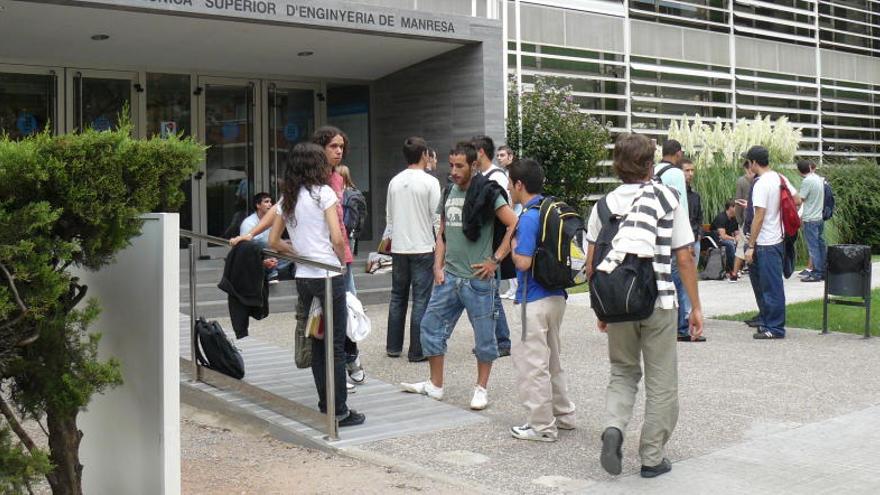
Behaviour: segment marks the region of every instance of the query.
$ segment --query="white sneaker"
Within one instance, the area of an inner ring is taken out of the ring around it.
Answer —
[[[351,383],[347,381],[346,380],[346,384],[347,392],[351,394],[356,392],[355,386]]]
[[[426,395],[431,398],[440,401],[443,397],[443,388],[434,386],[430,380],[414,383],[402,383],[400,384],[404,391],[411,393]]]
[[[515,299],[515,292],[511,291],[507,291],[499,295],[503,299],[507,299],[511,300]]]
[[[510,432],[513,437],[518,439],[535,441],[546,442],[554,442],[558,439],[556,437],[546,433],[540,433],[535,430],[528,424],[523,424],[525,425],[511,427]]]
[[[488,404],[488,394],[486,389],[478,385],[475,388],[473,397],[470,404],[470,408],[474,410],[482,410],[486,408]]]
[[[359,385],[364,383],[366,378],[364,369],[361,364],[359,355],[354,362],[346,364],[346,368],[350,379],[356,384]]]

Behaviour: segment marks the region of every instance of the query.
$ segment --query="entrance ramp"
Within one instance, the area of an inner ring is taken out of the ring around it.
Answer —
[[[379,440],[429,432],[454,427],[459,427],[487,421],[483,416],[423,396],[405,393],[395,386],[369,376],[365,384],[356,387],[356,393],[348,395],[348,406],[366,414],[367,420],[363,425],[339,429],[339,440],[329,442],[324,433],[234,391],[221,390],[203,382],[195,382],[185,373],[181,374],[181,385],[209,394],[213,397],[245,411],[263,421],[313,445],[320,445],[335,449],[355,446]],[[240,349],[245,363],[245,382],[277,395],[307,406],[317,407],[318,397],[310,369],[296,369],[291,351],[250,336],[236,342],[232,333],[227,333],[228,338]],[[180,314],[180,356],[190,356],[189,327],[189,316]]]

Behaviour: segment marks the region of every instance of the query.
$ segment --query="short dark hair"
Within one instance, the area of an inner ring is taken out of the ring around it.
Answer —
[[[797,167],[800,173],[807,174],[811,172],[815,167],[814,163],[810,160],[799,160],[797,163]]]
[[[742,164],[742,167],[746,169],[749,169],[751,165],[751,163],[749,160],[745,160]]]
[[[694,163],[691,159],[687,157],[683,157],[679,164],[682,168],[685,164],[692,164]]]
[[[668,139],[663,143],[662,150],[662,156],[670,156],[675,154],[682,150],[682,146],[677,140],[673,139]]]
[[[543,188],[545,176],[543,167],[535,160],[528,158],[516,159],[509,165],[508,172],[511,185],[518,181],[522,182],[527,192],[531,194],[539,194],[543,192]]]
[[[252,206],[256,207],[258,205],[265,199],[267,198],[272,199],[271,195],[269,193],[265,192],[260,192],[256,194],[255,194],[252,199]]]
[[[332,126],[323,126],[314,131],[311,138],[311,142],[325,148],[332,140],[335,136],[342,136],[344,145],[343,152],[343,159],[347,154],[349,144],[348,137],[343,131],[336,127]]]
[[[456,144],[450,151],[449,155],[464,155],[469,165],[471,165],[477,161],[477,150],[472,142],[463,141]]]
[[[425,153],[428,149],[426,141],[422,138],[417,136],[413,136],[406,139],[403,145],[403,154],[407,164],[414,164],[419,163]]]
[[[730,199],[725,202],[725,211],[730,209],[736,207],[736,203],[735,200],[731,199]]]
[[[496,152],[505,151],[509,154],[514,157],[516,156],[515,152],[507,145],[502,145],[497,148]]]
[[[479,150],[483,150],[483,151],[490,160],[494,159],[495,153],[495,146],[493,140],[489,137],[485,135],[476,135],[471,140],[474,147]]]
[[[655,148],[651,141],[643,135],[631,133],[619,135],[615,144],[613,155],[613,167],[619,179],[625,183],[636,183],[645,180],[649,174],[650,169],[654,161]]]

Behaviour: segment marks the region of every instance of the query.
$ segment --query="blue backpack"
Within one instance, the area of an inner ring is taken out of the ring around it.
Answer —
[[[823,221],[828,221],[833,217],[835,206],[835,200],[832,188],[830,184],[827,180],[824,180],[824,203],[822,215]]]

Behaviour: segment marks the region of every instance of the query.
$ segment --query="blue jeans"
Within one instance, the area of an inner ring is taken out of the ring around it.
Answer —
[[[824,236],[824,221],[820,220],[818,221],[811,221],[803,223],[804,234],[809,254],[812,260],[814,277],[825,278],[826,246]]]
[[[446,271],[444,284],[434,286],[429,303],[421,323],[421,340],[423,355],[427,357],[446,355],[447,342],[463,311],[467,309],[467,314],[474,331],[475,341],[475,354],[479,362],[490,363],[499,357],[495,332],[496,326],[494,300],[497,300],[497,280],[493,278],[487,279],[469,279],[459,278]]]
[[[411,287],[413,301],[409,332],[409,342],[408,359],[422,358],[422,350],[420,338],[421,322],[430,299],[433,283],[433,273],[434,253],[424,254],[392,254],[392,285],[391,296],[388,313],[388,324],[386,340],[386,351],[390,353],[401,353],[404,340],[404,330],[409,297]]]
[[[346,295],[344,277],[337,276],[332,278],[333,316],[333,352],[334,370],[335,412],[338,417],[348,416],[346,377],[345,361],[346,357],[345,351],[347,314]],[[319,398],[318,408],[322,412],[326,412],[326,403],[325,344],[324,340],[312,339],[312,361],[311,365],[313,377]],[[323,309],[327,307],[325,299],[325,279],[300,278],[295,281],[301,306],[307,312],[311,306],[313,298],[317,298],[321,301]]]
[[[695,261],[697,269],[699,270],[700,259],[701,249],[701,240],[696,240],[693,245]]]
[[[676,254],[673,250],[671,264],[672,276],[676,291],[678,303],[677,331],[679,336],[689,336],[689,323],[688,318],[691,311],[691,305],[680,276],[678,265],[676,258]]]
[[[733,270],[735,259],[736,244],[735,241],[723,239],[719,239],[718,244],[725,247],[725,270],[729,272]]]
[[[783,242],[774,245],[766,246],[756,246],[754,254],[754,259],[750,272],[751,283],[759,309],[761,325],[778,337],[785,337],[785,297],[782,272],[784,251]]]
[[[500,295],[500,280],[496,279],[494,299],[494,308],[496,324],[495,333],[498,349],[511,349],[510,331],[506,316]]]

